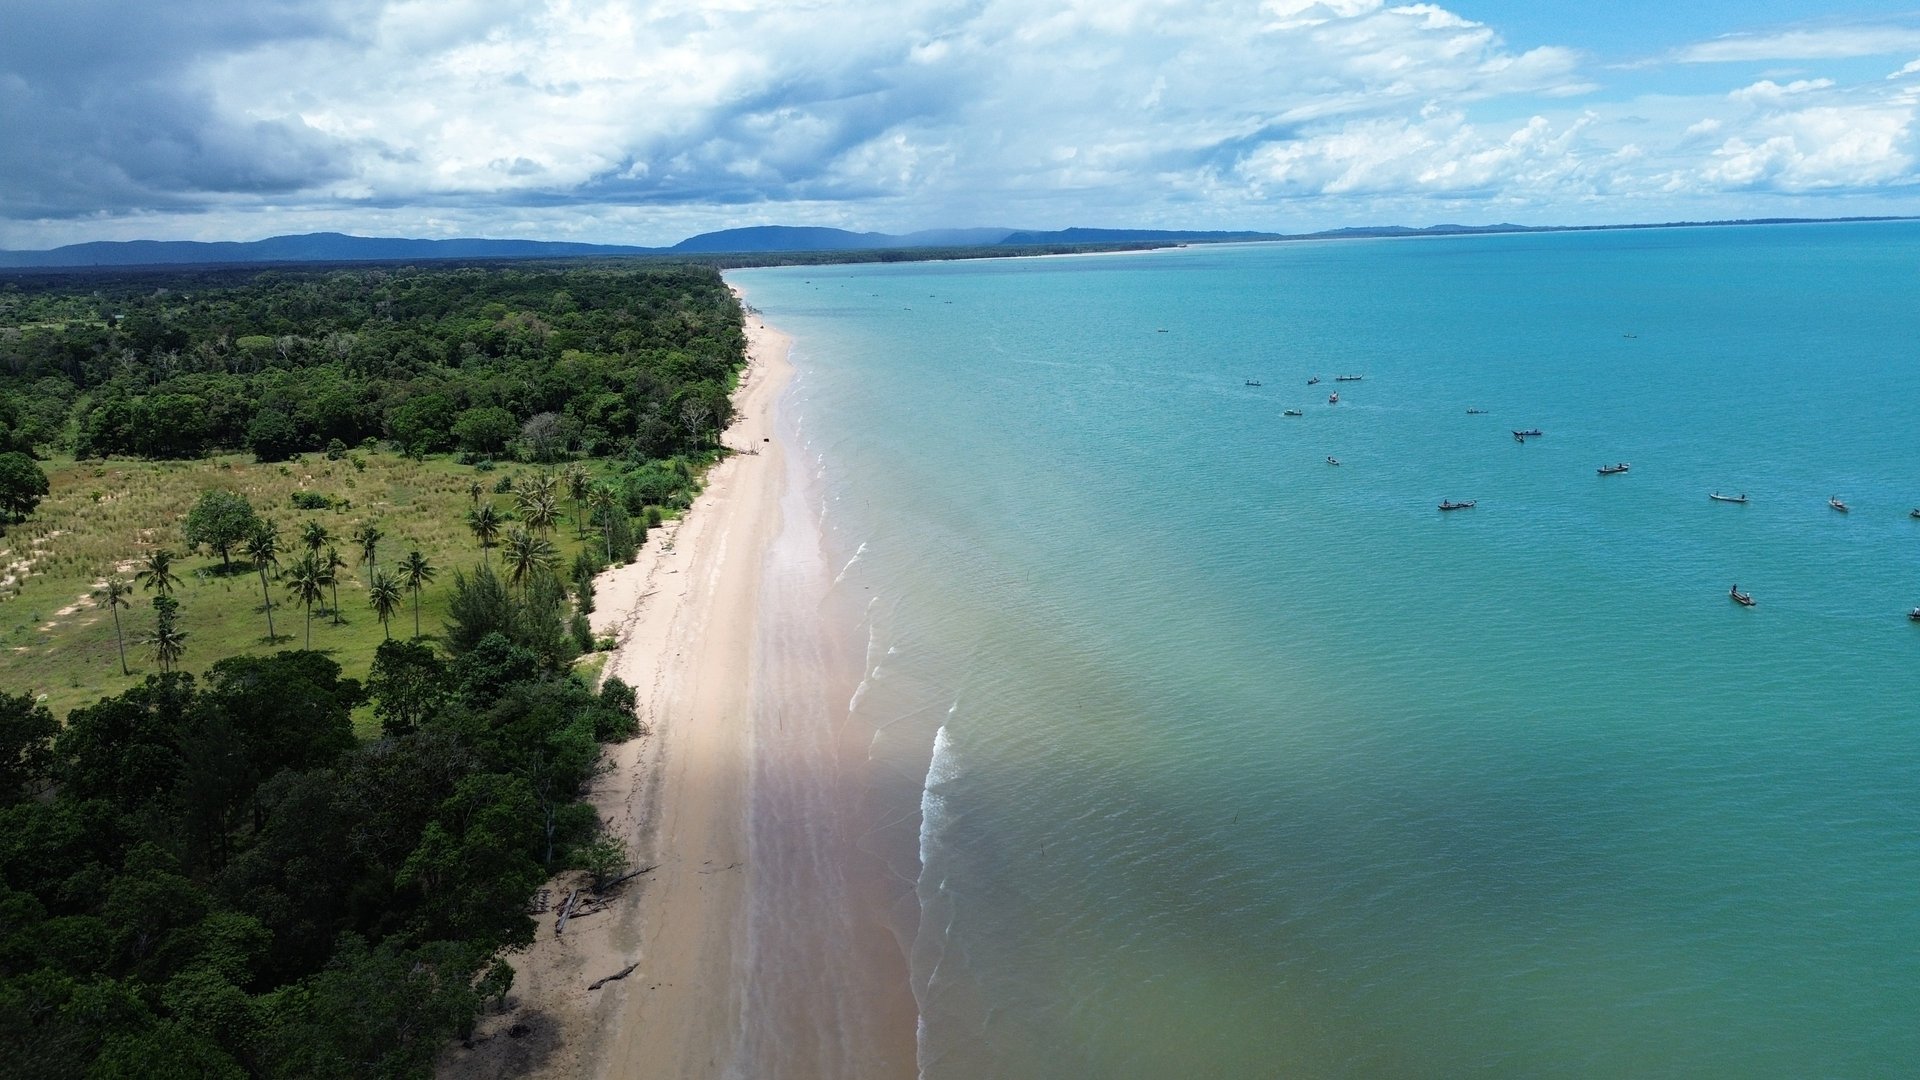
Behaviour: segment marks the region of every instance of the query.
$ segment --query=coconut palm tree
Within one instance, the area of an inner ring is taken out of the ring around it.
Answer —
[[[155,633],[146,640],[153,647],[163,672],[171,672],[184,654],[186,633],[178,628],[177,619],[179,604],[171,595],[162,595],[155,598],[156,626]]]
[[[371,523],[365,523],[349,537],[359,547],[361,563],[368,569],[370,587],[377,568],[376,562],[377,544],[385,535]]]
[[[286,575],[288,589],[293,598],[306,608],[305,648],[311,649],[311,617],[314,604],[323,600],[326,594],[327,574],[320,561],[314,554],[309,553],[295,563]]]
[[[576,539],[583,538],[585,534],[584,520],[582,508],[592,485],[592,476],[590,471],[581,463],[574,463],[568,467],[565,473],[565,480],[568,492],[574,504],[576,521]]]
[[[413,606],[416,630],[414,635],[416,639],[421,636],[420,626],[419,605],[420,592],[425,585],[432,582],[438,571],[418,550],[412,550],[402,562],[400,568],[401,579],[405,585],[413,594]]]
[[[553,544],[543,537],[535,535],[525,528],[516,528],[508,537],[504,545],[504,557],[508,570],[510,583],[522,589],[534,574],[552,570],[557,554]]]
[[[263,522],[248,539],[243,549],[244,554],[251,560],[259,575],[263,593],[263,600],[269,633],[268,638],[269,644],[277,639],[272,619],[272,602],[268,584],[268,572],[270,567],[278,567],[278,527],[270,522]]]
[[[308,551],[317,557],[322,549],[334,539],[323,523],[316,521],[308,521],[302,529],[301,539]]]
[[[171,596],[173,589],[180,584],[180,580],[171,570],[175,557],[171,551],[163,548],[152,552],[135,576],[135,580],[143,590],[151,590],[160,596]]]
[[[332,602],[332,614],[335,627],[341,625],[340,612],[337,595],[339,572],[347,567],[347,563],[335,546],[329,545],[326,549],[323,564],[325,568],[327,583],[331,590]]]
[[[557,479],[551,474],[543,474],[540,478],[525,484],[515,491],[516,509],[521,519],[532,529],[543,534],[550,531],[559,514],[556,486]]]
[[[107,579],[105,584],[107,601],[113,616],[120,660],[124,676],[130,675],[125,656],[124,641],[118,610],[124,607],[130,608],[129,597],[133,590],[132,585],[117,575]]]
[[[467,520],[468,526],[483,547],[483,561],[486,559],[492,545],[499,536],[502,524],[500,516],[491,503],[486,503],[469,512]]]
[[[480,499],[484,491],[483,485],[477,480],[472,480],[469,485],[468,490],[471,505],[477,508]]]
[[[609,565],[613,563],[612,542],[612,529],[614,514],[619,504],[619,497],[610,485],[601,484],[593,487],[588,496],[590,505],[596,515],[601,516],[606,543],[606,560]]]
[[[385,637],[390,640],[390,618],[401,603],[400,587],[390,574],[376,573],[369,588],[369,602],[382,624]]]

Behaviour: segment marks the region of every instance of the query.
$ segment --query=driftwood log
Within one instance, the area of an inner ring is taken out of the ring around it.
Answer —
[[[587,990],[596,990],[607,983],[624,979],[638,968],[638,962],[635,962],[615,973],[594,981],[588,985]]]
[[[571,891],[567,899],[558,911],[555,929],[556,938],[563,934],[565,925],[572,911],[580,892],[577,888]]]

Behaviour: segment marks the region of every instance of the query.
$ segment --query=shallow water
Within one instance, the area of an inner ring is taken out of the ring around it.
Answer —
[[[861,840],[899,875],[927,1077],[1884,1075],[1920,1058],[1920,632],[1903,614],[1920,600],[1920,377],[1920,226],[1865,224],[1250,246],[1087,258],[739,271],[735,276],[769,321],[795,334],[799,375],[787,404],[826,542],[832,632],[848,641],[866,679],[835,726],[869,748],[874,796]],[[1760,600],[1750,611],[1727,600],[1733,581]],[[1746,506],[1710,503],[1711,490],[1748,493]],[[1437,513],[1441,498],[1479,500],[1473,510]]]

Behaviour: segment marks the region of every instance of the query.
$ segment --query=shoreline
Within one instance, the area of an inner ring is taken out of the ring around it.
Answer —
[[[604,669],[635,687],[643,733],[604,752],[601,776],[588,798],[612,834],[629,843],[633,869],[648,868],[599,907],[571,917],[561,937],[551,911],[540,916],[534,946],[509,957],[516,975],[504,1009],[483,1014],[470,1042],[444,1051],[436,1074],[461,1080],[507,1076],[693,1078],[760,1075],[888,1078],[914,1075],[917,1014],[904,953],[877,914],[887,890],[873,867],[855,867],[863,796],[853,747],[837,746],[850,683],[819,618],[812,574],[794,569],[820,557],[817,515],[807,506],[805,469],[782,431],[778,408],[791,379],[790,338],[746,310],[747,359],[734,396],[735,419],[721,438],[735,452],[713,466],[693,507],[651,534],[634,562],[597,578],[593,630],[619,639]],[[830,750],[793,769],[792,730],[815,732]],[[796,898],[833,924],[825,929],[786,917]],[[797,786],[812,802],[801,820],[781,812]],[[565,899],[573,874],[549,885],[554,908]]]

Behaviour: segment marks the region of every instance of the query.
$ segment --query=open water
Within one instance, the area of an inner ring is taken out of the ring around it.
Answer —
[[[897,923],[920,1005],[919,1068],[925,1077],[1888,1076],[1920,1070],[1920,626],[1905,617],[1920,598],[1920,277],[1920,224],[1850,224],[1211,247],[1106,257],[750,270],[733,275],[769,322],[795,334],[798,375],[785,407],[834,576],[828,603],[866,666],[844,722],[869,743],[875,804],[864,845],[890,863],[902,897]],[[1712,490],[1749,495],[1747,506],[1709,502]],[[1730,603],[1735,581],[1759,606]]]

